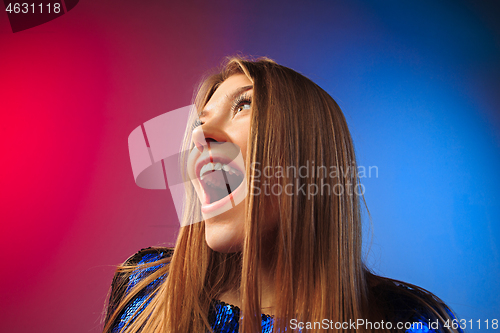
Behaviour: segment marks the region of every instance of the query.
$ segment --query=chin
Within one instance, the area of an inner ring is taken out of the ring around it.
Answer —
[[[236,218],[229,221],[222,221],[218,218],[210,218],[205,221],[205,237],[207,245],[214,251],[224,253],[233,253],[242,251],[244,239],[244,221],[240,219]]]

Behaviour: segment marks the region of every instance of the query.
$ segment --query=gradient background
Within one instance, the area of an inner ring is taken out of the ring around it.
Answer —
[[[71,12],[43,25],[13,35],[5,12],[0,12],[0,202],[2,270],[0,276],[2,291],[0,318],[1,332],[100,332],[103,307],[115,266],[142,247],[173,244],[179,227],[169,191],[144,190],[134,185],[126,140],[132,129],[161,113],[191,104],[192,91],[202,74],[219,63],[224,56],[238,53],[268,56],[310,77],[334,97],[346,114],[355,142],[360,165],[378,166],[379,176],[365,179],[366,200],[371,213],[373,237],[367,230],[367,262],[377,273],[426,287],[444,300],[465,320],[500,319],[500,211],[499,207],[500,131],[500,12],[497,1],[466,2],[462,1],[312,1],[308,2],[222,1],[177,2],[169,1],[81,1]]]

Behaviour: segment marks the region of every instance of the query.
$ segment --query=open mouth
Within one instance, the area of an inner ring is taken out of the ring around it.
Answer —
[[[214,203],[229,196],[232,200],[231,194],[240,186],[244,179],[244,175],[243,172],[231,164],[227,164],[219,162],[211,162],[202,166],[199,175],[199,179],[205,193],[204,204],[207,205]]]

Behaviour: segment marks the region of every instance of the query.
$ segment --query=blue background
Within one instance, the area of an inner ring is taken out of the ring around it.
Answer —
[[[456,1],[443,2],[429,1],[407,2],[403,1],[315,3],[307,8],[291,3],[287,6],[269,6],[266,13],[250,10],[251,22],[242,35],[247,37],[242,53],[265,54],[299,71],[314,80],[335,98],[345,113],[353,136],[359,164],[364,167],[375,166],[379,169],[361,180],[366,189],[365,197],[372,220],[365,214],[365,250],[369,267],[381,275],[409,282],[428,289],[444,300],[457,314],[459,318],[474,321],[472,332],[478,330],[478,319],[482,320],[481,331],[486,328],[484,320],[500,319],[500,266],[499,153],[500,38],[497,6]]]

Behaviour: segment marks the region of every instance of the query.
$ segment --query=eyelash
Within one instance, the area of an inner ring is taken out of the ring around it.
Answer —
[[[192,126],[192,130],[191,128],[192,131],[199,126],[201,126],[203,123],[197,118],[194,122]]]
[[[237,110],[238,107],[245,104],[250,104],[251,106],[252,101],[251,96],[245,93],[236,98],[231,107],[231,110],[235,116],[238,113]],[[204,124],[198,119],[196,119],[192,126],[192,130]]]
[[[250,104],[251,106],[252,101],[251,96],[245,93],[245,94],[240,95],[233,103],[231,110],[235,116],[237,113],[237,108],[242,105],[246,104]]]

